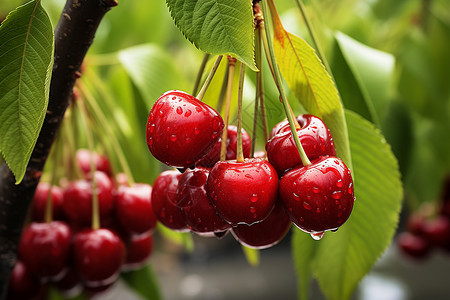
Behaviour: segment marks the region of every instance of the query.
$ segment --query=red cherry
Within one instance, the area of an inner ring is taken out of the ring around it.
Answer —
[[[113,283],[117,278],[125,258],[125,247],[119,236],[110,230],[102,228],[100,229],[86,229],[76,234],[74,238],[73,247],[73,254],[74,264],[82,280],[86,286],[95,287],[107,285]]]
[[[101,171],[111,176],[112,174],[110,163],[107,157],[94,152],[92,152],[92,156],[90,151],[86,149],[79,149],[76,153],[76,158],[80,168],[84,174],[88,177],[90,177],[91,169],[91,160],[93,159],[97,171]]]
[[[322,156],[336,156],[334,144],[329,130],[320,118],[312,115],[299,115],[297,119],[301,127],[297,132],[301,143],[309,160],[314,160]],[[286,170],[303,165],[292,135],[289,124],[285,124],[273,129],[276,134],[267,142],[266,146],[267,156],[269,161],[281,176]]]
[[[61,188],[57,186],[52,186],[48,183],[44,182],[40,182],[37,186],[32,202],[32,217],[33,221],[42,222],[44,221],[45,212],[47,203],[48,196],[51,188],[52,211],[53,219],[58,220],[62,220],[64,215],[62,207],[63,203],[63,192]]]
[[[307,232],[314,233],[319,233],[329,230],[334,230],[341,226],[348,218],[352,210],[355,198],[354,195],[353,182],[350,171],[340,159],[335,157],[322,157],[306,167],[298,167],[286,173],[281,179],[279,189],[281,199],[292,221],[301,229]]]
[[[179,179],[178,190],[178,204],[185,218],[187,224],[192,231],[198,233],[211,233],[224,231],[230,228],[230,225],[221,219],[217,214],[215,210],[211,205],[206,190],[206,185],[210,169],[202,167],[198,167],[193,170],[186,170]]]
[[[413,234],[409,232],[402,232],[397,238],[397,243],[402,252],[412,258],[419,259],[423,259],[430,253],[431,247],[427,240],[420,236]]]
[[[147,144],[150,151],[155,158],[168,165],[176,167],[186,168],[191,166],[209,152],[217,142],[224,127],[224,123],[222,118],[214,109],[190,95],[181,91],[169,91],[160,96],[151,109],[148,119],[146,131]]]
[[[18,260],[15,265],[12,271],[9,282],[8,289],[7,300],[32,300],[45,299],[46,290],[45,286],[40,284],[40,283],[29,271],[26,265],[22,261]]]
[[[82,286],[78,273],[71,267],[69,267],[67,272],[66,273],[61,279],[54,282],[53,283],[58,290],[67,298],[73,298],[81,294],[82,290]]]
[[[177,190],[179,179],[182,174],[174,170],[169,170],[161,173],[155,180],[153,184],[152,195],[152,205],[156,218],[165,226],[173,230],[182,231],[186,231],[188,230],[185,219],[180,209],[177,204],[178,198]]]
[[[278,186],[278,177],[274,168],[265,160],[257,158],[250,158],[241,163],[234,160],[217,162],[211,170],[208,178],[207,187],[211,203],[215,208],[220,217],[232,225],[245,224],[250,225],[261,221],[267,217],[274,207],[277,196]]]
[[[142,183],[137,183],[130,187],[126,186],[119,186],[116,198],[116,215],[123,229],[124,229],[131,234],[139,234],[153,230],[156,226],[157,220],[152,208],[151,197],[152,189],[150,185]]]
[[[226,159],[231,160],[236,159],[237,149],[237,126],[233,125],[229,125],[227,128],[227,138]],[[221,139],[215,144],[212,150],[209,151],[207,155],[197,162],[197,166],[209,167],[209,168],[213,167],[216,162],[220,160],[221,143]],[[241,134],[242,132],[243,153],[245,158],[249,158],[251,153],[251,145],[252,143],[250,135],[242,127]]]
[[[431,245],[441,247],[445,247],[449,243],[450,239],[450,221],[447,217],[443,216],[439,216],[434,219],[428,219],[424,221],[422,228],[422,232],[423,236]]]
[[[135,235],[131,236],[129,241],[127,244],[127,251],[126,260],[123,266],[123,270],[135,270],[141,268],[147,261],[150,257],[152,253],[153,249],[153,236],[149,233],[145,233],[147,234]]]
[[[93,196],[92,189],[92,181],[82,179],[72,182],[66,189],[64,192],[63,210],[68,220],[73,224],[81,227],[86,226],[91,224],[92,214],[92,200]],[[96,171],[94,174],[96,182],[96,188],[98,192],[97,197],[98,197],[100,218],[103,219],[107,218],[111,214],[114,204],[114,185],[110,178],[104,172]]]
[[[266,219],[250,226],[246,225],[239,225],[232,228],[233,236],[242,244],[250,248],[265,249],[273,246],[279,243],[288,232],[292,224],[281,203],[277,202],[273,210]]]
[[[45,281],[52,279],[56,280],[62,277],[66,271],[69,255],[72,235],[69,226],[63,222],[59,221],[53,221],[48,223],[39,223],[33,222],[25,228],[22,234],[19,247],[19,255],[26,266],[31,273]]]

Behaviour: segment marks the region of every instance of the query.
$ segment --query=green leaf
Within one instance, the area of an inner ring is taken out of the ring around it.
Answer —
[[[9,14],[7,18],[0,27],[0,145],[0,149],[9,167],[15,175],[17,185],[22,180],[29,160],[43,123],[47,107],[50,81],[53,61],[53,31],[51,23],[45,11],[40,4],[40,1],[32,1],[18,8]]]
[[[119,52],[119,59],[123,66],[142,95],[149,111],[154,102],[158,99],[161,94],[171,89],[186,90],[187,84],[183,77],[180,75],[180,71],[175,65],[172,57],[158,46],[150,44],[145,44],[125,49]]]
[[[234,56],[246,64],[253,70],[257,71],[254,60],[254,26],[252,5],[252,1],[247,0],[165,0],[168,6],[172,17],[176,25],[190,42],[203,51],[213,54],[226,54]]]
[[[131,288],[145,299],[152,300],[158,300],[162,299],[161,294],[155,273],[149,264],[141,269],[134,271],[127,272],[123,272],[121,276],[128,285]]]
[[[337,32],[335,37],[341,51],[357,82],[365,97],[366,105],[375,124],[380,125],[378,120],[382,118],[386,112],[389,99],[389,93],[393,78],[395,59],[391,54],[372,48],[363,44],[340,32]],[[345,77],[341,79],[347,80]]]
[[[248,246],[242,245],[241,247],[243,251],[247,261],[252,267],[255,267],[259,265],[260,263],[260,255],[259,250],[247,247]]]
[[[192,252],[194,248],[194,242],[192,236],[189,232],[177,232],[170,229],[159,223],[158,222],[157,227],[158,231],[163,237],[172,242],[180,246],[183,246],[188,252]]]
[[[349,110],[346,114],[348,125],[353,167],[353,175],[356,200],[354,204],[353,212],[347,222],[335,233],[327,233],[321,241],[314,258],[313,269],[321,287],[325,294],[330,300],[349,299],[357,284],[368,272],[390,243],[397,226],[403,193],[397,162],[389,146],[379,131],[369,122]]]
[[[280,70],[283,76],[290,88],[306,110],[310,113],[320,117],[327,125],[331,132],[334,139],[337,153],[347,165],[351,166],[351,161],[348,141],[347,128],[343,107],[336,88],[330,76],[315,53],[314,49],[309,46],[306,41],[286,31],[283,26],[279,17],[274,8],[270,6],[271,8],[274,31],[274,48]]]

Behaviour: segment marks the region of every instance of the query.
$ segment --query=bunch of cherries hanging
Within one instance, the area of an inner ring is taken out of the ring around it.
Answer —
[[[152,204],[155,215],[162,224],[174,230],[195,232],[201,235],[220,237],[230,231],[241,244],[254,248],[261,249],[277,244],[286,234],[293,223],[302,230],[311,234],[313,238],[320,239],[325,231],[338,229],[350,216],[355,198],[351,172],[337,156],[330,131],[320,118],[308,114],[296,116],[295,132],[288,121],[283,121],[274,127],[266,144],[266,152],[260,152],[250,157],[251,138],[245,130],[241,129],[238,110],[238,127],[228,126],[218,112],[192,95],[181,91],[173,90],[165,93],[156,101],[150,112],[146,128],[146,137],[149,150],[156,159],[175,169],[162,172],[153,183]],[[307,159],[301,157],[293,132],[297,135]]]

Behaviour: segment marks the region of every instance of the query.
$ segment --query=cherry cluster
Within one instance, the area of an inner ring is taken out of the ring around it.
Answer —
[[[87,294],[93,294],[104,291],[114,284],[121,271],[133,270],[142,267],[151,255],[153,248],[153,233],[157,220],[153,212],[151,202],[151,185],[139,183],[128,186],[123,174],[118,174],[117,179],[113,178],[109,161],[106,157],[93,153],[96,171],[91,172],[91,152],[81,148],[76,154],[78,164],[85,178],[66,183],[64,187],[54,186],[44,182],[39,183],[36,189],[30,211],[30,222],[23,230],[19,246],[18,260],[12,273],[9,285],[8,299],[44,299],[49,283],[68,296],[73,296],[83,291]],[[98,198],[99,223],[101,227],[93,226],[93,196]]]
[[[431,205],[424,205],[418,210],[411,214],[407,220],[406,231],[399,234],[397,238],[397,243],[401,251],[409,257],[416,259],[424,259],[435,249],[441,249],[450,253],[450,176],[445,183],[445,190],[437,209]]]
[[[226,143],[222,143],[221,136],[225,126],[223,119],[215,110],[187,93],[175,90],[164,93],[154,104],[149,115],[146,130],[148,148],[154,157],[167,165],[178,168],[181,172],[174,170],[162,172],[153,183],[152,202],[154,213],[161,223],[174,230],[185,231],[190,230],[201,235],[220,237],[230,231],[239,242],[247,246],[260,249],[269,247],[279,242],[287,233],[292,223],[319,240],[326,230],[337,230],[348,218],[352,210],[354,199],[353,183],[350,171],[337,156],[330,132],[320,118],[310,115],[301,115],[296,118],[299,125],[297,132],[301,143],[311,163],[304,167],[287,120],[273,127],[270,140],[266,144],[267,160],[265,151],[250,158],[251,139],[249,135],[242,129],[242,146],[237,144],[238,130],[233,126],[226,126]],[[224,154],[220,160],[220,147],[225,144]]]

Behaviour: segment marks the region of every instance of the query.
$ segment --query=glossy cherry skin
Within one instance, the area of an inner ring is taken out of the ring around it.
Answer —
[[[97,171],[101,171],[105,173],[109,176],[111,176],[112,172],[110,163],[107,157],[94,152],[92,153],[87,149],[79,149],[76,153],[77,162],[83,174],[89,178],[91,173],[91,161],[93,158],[95,167]]]
[[[277,202],[273,210],[266,219],[250,226],[246,225],[239,225],[231,229],[232,233],[236,240],[237,240],[242,244],[248,247],[258,249],[265,249],[273,246],[279,243],[287,233],[291,227],[292,223],[289,217],[286,213],[283,206],[277,200]]]
[[[130,236],[129,240],[127,243],[127,253],[125,262],[122,269],[125,270],[135,270],[140,268],[146,264],[151,255],[153,251],[153,236],[149,232],[145,234],[137,235]]]
[[[222,118],[214,109],[190,95],[181,91],[169,91],[161,95],[152,108],[149,115],[146,130],[146,136],[148,148],[155,158],[168,165],[175,167],[186,168],[192,166],[212,149],[218,140],[224,127],[224,123]]]
[[[237,126],[233,125],[227,126],[226,160],[231,160],[236,159],[237,151]],[[221,138],[219,140],[213,148],[213,149],[209,151],[207,155],[197,162],[197,166],[209,167],[209,168],[213,167],[216,162],[220,160],[221,142]],[[242,134],[243,154],[245,158],[249,158],[251,154],[251,145],[252,143],[250,135],[242,128],[241,132]]]
[[[15,265],[13,269],[9,280],[7,298],[5,299],[12,300],[32,300],[45,299],[46,289],[29,271],[26,265],[20,260],[18,260]]]
[[[139,234],[150,231],[153,231],[156,226],[157,219],[153,211],[151,200],[152,187],[150,185],[142,183],[137,183],[132,186],[119,186],[116,197],[116,204],[115,209],[117,218],[123,228],[130,234]]]
[[[116,280],[120,272],[120,270],[125,258],[125,247],[123,241],[112,230],[102,228],[97,230],[90,229],[86,229],[78,233],[74,236],[73,247],[73,254],[74,264],[83,283],[87,286],[96,287],[110,284]]]
[[[198,167],[192,170],[186,170],[180,178],[177,191],[178,195],[178,204],[185,218],[187,224],[191,231],[198,233],[211,233],[224,231],[230,228],[230,225],[220,218],[211,204],[206,190],[206,186],[210,169],[202,167]]]
[[[211,170],[208,178],[207,187],[210,200],[220,217],[231,225],[245,224],[250,225],[261,221],[267,217],[274,207],[277,196],[278,188],[278,177],[274,168],[265,160],[257,158],[251,158],[239,163],[235,160],[217,162]]]
[[[182,174],[174,170],[169,170],[161,173],[155,180],[153,184],[152,195],[152,205],[155,216],[161,223],[172,230],[181,231],[188,231],[188,228],[180,207],[178,207],[178,196],[177,191],[179,179]]]
[[[92,203],[93,197],[92,186],[92,182],[88,180],[83,179],[71,182],[64,192],[64,196],[63,209],[66,216],[70,223],[78,227],[88,226],[91,224],[92,214]],[[109,217],[112,212],[114,205],[114,196],[115,192],[113,182],[104,172],[96,171],[94,174],[96,182],[97,198],[98,197],[100,218],[103,219]]]
[[[333,157],[322,157],[305,167],[298,167],[286,173],[280,181],[279,191],[281,200],[287,210],[287,212],[294,224],[304,231],[312,233],[318,233],[339,228],[348,218],[352,210],[355,198],[351,172],[343,162],[339,158]]]
[[[33,222],[25,228],[22,234],[19,246],[19,254],[22,260],[32,274],[44,281],[56,280],[62,277],[67,270],[66,269],[68,263],[70,251],[72,234],[69,226],[61,221],[53,221],[48,223],[41,223]]]
[[[312,115],[300,115],[296,118],[302,128],[297,130],[299,138],[304,150],[310,161],[326,155],[332,156],[336,155],[334,144],[330,131],[320,118]],[[273,129],[275,134],[266,144],[267,157],[269,161],[277,171],[280,176],[287,170],[302,165],[301,159],[292,135],[289,124],[280,125],[278,129]]]
[[[37,186],[33,197],[32,204],[32,220],[35,221],[40,222],[44,221],[45,212],[47,203],[48,196],[51,188],[52,212],[53,219],[58,220],[63,220],[64,216],[62,205],[63,205],[63,191],[60,187],[56,186],[52,186],[48,183],[44,182],[40,182]]]
[[[426,257],[430,253],[431,247],[428,241],[421,236],[408,232],[402,232],[397,238],[397,243],[401,251],[405,254],[412,258],[417,259],[422,259]]]

